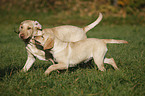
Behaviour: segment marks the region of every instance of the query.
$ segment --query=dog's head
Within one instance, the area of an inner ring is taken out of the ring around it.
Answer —
[[[45,35],[44,34],[40,36],[34,36],[35,43],[39,45],[43,46],[43,48],[44,50],[53,48],[54,44],[54,35],[53,34],[49,34]]]
[[[41,24],[40,26],[39,22],[30,20],[26,20],[24,21],[20,24],[19,31],[19,37],[23,40],[25,40],[32,37],[34,34],[37,34],[37,31],[42,29]]]

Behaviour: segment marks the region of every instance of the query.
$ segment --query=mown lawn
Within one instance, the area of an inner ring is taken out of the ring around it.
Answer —
[[[109,65],[105,64],[106,72],[100,72],[94,62],[90,64],[78,66],[74,68],[69,68],[68,70],[60,71],[60,74],[56,71],[52,72],[49,77],[43,74],[47,67],[51,65],[51,62],[48,62],[36,60],[36,61],[30,70],[26,73],[21,73],[20,71],[24,65],[26,61],[27,57],[25,46],[23,42],[18,38],[18,35],[13,32],[14,25],[16,20],[16,26],[18,26],[21,21],[18,20],[28,19],[34,18],[26,16],[22,19],[21,18],[16,19],[16,17],[10,17],[15,19],[10,21],[6,19],[8,17],[2,17],[5,23],[1,23],[0,26],[1,31],[0,32],[0,96],[32,96],[37,95],[46,96],[93,96],[91,95],[98,96],[130,96],[144,96],[145,94],[145,57],[145,27],[143,24],[139,24],[134,22],[134,24],[111,24],[111,20],[103,25],[103,20],[100,25],[96,26],[94,29],[90,30],[87,34],[89,38],[101,38],[112,39],[110,38],[127,40],[130,43],[126,44],[108,44],[108,51],[105,57],[113,57],[115,60],[120,70],[116,71]],[[87,18],[83,18],[82,21],[84,23],[86,19],[86,23],[82,25],[80,19],[80,23],[74,22],[73,21],[73,25],[81,26],[86,25],[94,20],[88,19],[92,21],[87,22]],[[39,23],[43,24],[45,22],[44,27],[50,27],[54,25],[47,25],[48,21],[42,20],[44,21]],[[40,20],[44,17],[38,16]],[[104,21],[107,22],[106,19]],[[59,20],[59,24],[61,25]]]

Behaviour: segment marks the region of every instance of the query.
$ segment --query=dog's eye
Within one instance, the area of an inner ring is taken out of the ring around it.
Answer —
[[[35,24],[38,25],[38,23]]]
[[[32,28],[30,27],[26,28],[29,30]]]
[[[23,29],[23,26],[21,26],[21,29]]]

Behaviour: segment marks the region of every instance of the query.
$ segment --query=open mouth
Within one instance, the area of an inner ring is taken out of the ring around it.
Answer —
[[[20,38],[25,42],[29,42],[31,38],[31,37],[26,38],[24,35],[20,35],[19,33],[19,38]]]
[[[22,40],[26,40],[32,37],[28,36],[30,37],[23,35],[25,34],[19,34],[19,38],[21,38]]]
[[[24,34],[20,34],[19,37],[19,38],[24,39],[25,39],[25,35]]]

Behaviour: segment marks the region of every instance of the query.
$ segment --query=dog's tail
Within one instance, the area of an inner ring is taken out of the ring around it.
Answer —
[[[95,21],[89,25],[83,28],[83,29],[85,32],[86,33],[87,32],[94,27],[101,21],[103,16],[102,13],[99,13],[99,16],[96,21]]]
[[[128,42],[124,40],[120,40],[110,39],[101,39],[106,43],[119,43],[117,44],[124,43],[128,43]]]

